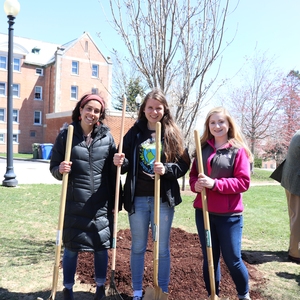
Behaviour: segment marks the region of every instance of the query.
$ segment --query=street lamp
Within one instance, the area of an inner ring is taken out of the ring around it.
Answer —
[[[142,101],[142,99],[139,93],[138,93],[135,99],[135,101],[139,110],[140,106],[140,105]]]
[[[6,0],[4,3],[4,10],[8,18],[8,25],[9,23],[8,32],[8,57],[7,95],[7,164],[6,171],[2,185],[9,187],[13,187],[17,186],[18,182],[15,175],[13,165],[13,101],[12,97],[13,85],[13,28],[14,20],[18,13],[19,13],[20,7],[18,0]]]

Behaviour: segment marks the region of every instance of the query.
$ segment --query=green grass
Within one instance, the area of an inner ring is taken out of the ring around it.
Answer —
[[[33,154],[31,153],[27,154],[29,153],[13,153],[13,158],[31,159],[33,158]],[[5,153],[0,153],[0,156],[5,157],[8,155]]]
[[[20,294],[28,293],[28,300],[35,299],[38,292],[51,289],[51,285],[55,245],[61,185],[41,185],[20,185],[15,188],[0,187],[0,229],[0,254],[0,299],[21,299]],[[269,299],[298,299],[300,277],[298,265],[286,261],[289,236],[287,206],[283,189],[279,186],[253,186],[244,194],[244,203],[245,207],[244,218],[243,251],[250,256],[255,256],[258,260],[253,264],[268,278],[268,284],[264,291]],[[193,196],[184,196],[184,201],[176,209],[173,226],[181,228],[189,232],[196,232],[194,219]],[[120,212],[118,220],[118,229],[128,228],[128,220],[126,212]],[[34,298],[29,297],[32,293],[36,293]]]

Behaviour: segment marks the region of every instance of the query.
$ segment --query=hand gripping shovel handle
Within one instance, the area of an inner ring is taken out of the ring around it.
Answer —
[[[201,193],[202,199],[202,207],[203,211],[204,225],[206,237],[206,248],[208,260],[209,277],[210,281],[211,297],[210,296],[210,300],[219,299],[216,295],[215,283],[214,268],[213,258],[212,251],[211,236],[210,229],[209,216],[207,204],[206,192],[205,188],[204,188]],[[201,149],[199,133],[196,129],[194,132],[195,143],[196,145],[197,162],[198,168],[198,173],[203,173],[202,153]]]
[[[69,173],[63,173],[62,185],[61,194],[60,205],[58,225],[56,240],[55,259],[55,263],[54,267],[53,276],[52,289],[51,294],[48,300],[54,300],[56,295],[58,279],[60,259],[61,248],[62,242],[62,234],[64,219],[66,199],[66,194],[67,190],[68,180]],[[65,156],[65,161],[70,161],[71,152],[73,135],[74,128],[73,125],[69,125],[68,128]]]

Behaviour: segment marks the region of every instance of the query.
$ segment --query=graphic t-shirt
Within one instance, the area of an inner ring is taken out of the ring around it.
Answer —
[[[155,131],[149,130],[147,129],[143,134],[143,142],[139,146],[139,156],[138,175],[135,192],[135,196],[154,196],[154,181],[155,175],[153,170],[154,164],[156,157]]]

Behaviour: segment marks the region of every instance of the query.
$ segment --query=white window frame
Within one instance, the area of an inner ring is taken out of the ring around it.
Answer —
[[[70,91],[70,98],[74,100],[78,100],[78,86],[76,86],[72,85]]]
[[[77,61],[72,61],[71,74],[74,75],[78,75],[79,73],[79,62]]]
[[[13,134],[12,139],[14,144],[18,144],[19,143],[18,140],[19,134]]]
[[[0,96],[6,96],[7,88],[6,87],[6,83],[4,82],[0,82],[0,86],[3,86],[3,90],[1,87],[0,90]]]
[[[5,56],[0,56],[0,69],[5,70],[7,70],[7,57]]]
[[[92,64],[92,77],[94,78],[98,78],[99,76],[99,65],[95,64]]]
[[[4,133],[0,133],[0,143],[3,144],[5,143],[5,137]]]
[[[16,72],[20,72],[21,66],[21,62],[20,58],[13,58],[13,71]]]
[[[13,122],[15,123],[19,123],[19,110],[17,109],[13,109]]]
[[[35,74],[39,76],[43,76],[43,69],[41,68],[36,68],[36,73]]]
[[[37,110],[35,112],[34,110],[33,123],[35,125],[42,125],[42,112]],[[35,121],[38,120],[37,122]]]
[[[12,96],[15,97],[19,98],[20,96],[20,85],[18,84],[13,84],[12,92]]]
[[[5,122],[6,120],[6,109],[4,108],[0,108],[0,112],[4,112],[2,113],[4,114],[0,113],[0,122]],[[2,118],[3,115],[3,120]]]
[[[34,100],[43,100],[43,93],[42,86],[35,86],[34,95]],[[40,94],[40,97],[37,97],[37,94]]]

